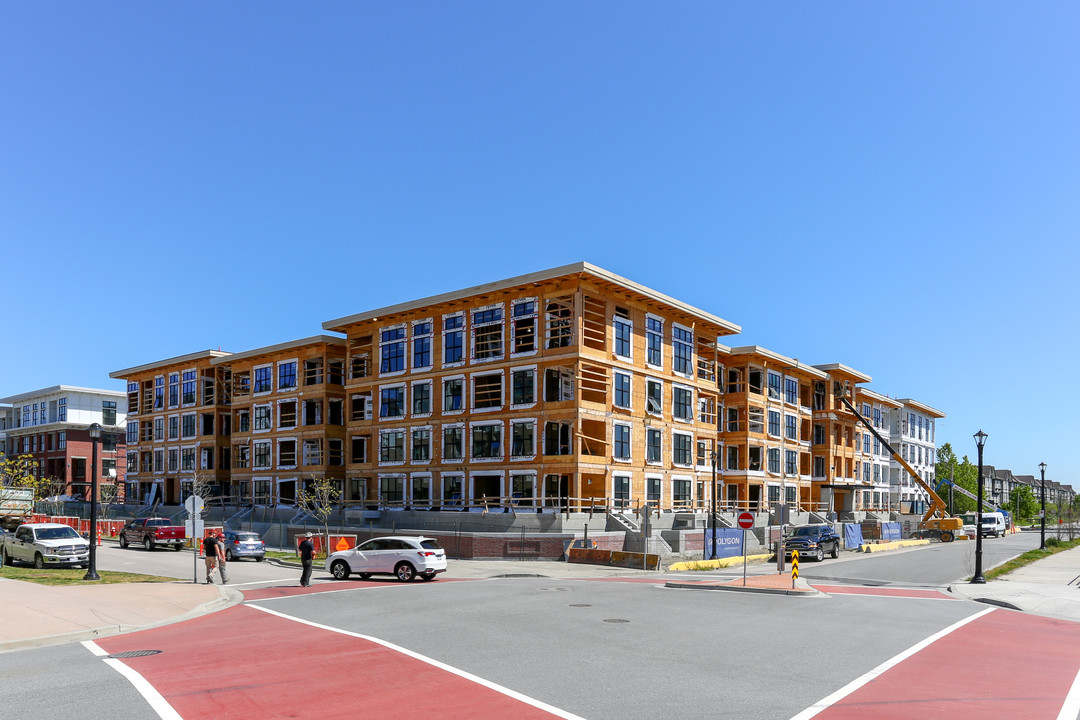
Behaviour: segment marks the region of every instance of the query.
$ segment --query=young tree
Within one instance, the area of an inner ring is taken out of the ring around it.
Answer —
[[[323,525],[324,548],[329,555],[329,539],[328,522],[336,507],[342,493],[339,485],[340,481],[325,477],[313,477],[302,483],[297,495],[297,507],[310,515]]]
[[[29,488],[33,490],[35,499],[39,499],[48,496],[42,493],[46,493],[53,487],[52,479],[38,474],[39,464],[29,453],[13,457],[3,456],[0,460],[0,485],[17,488]]]

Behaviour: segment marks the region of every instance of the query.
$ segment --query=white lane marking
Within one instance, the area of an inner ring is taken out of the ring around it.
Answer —
[[[144,698],[150,706],[162,720],[184,720],[174,709],[141,674],[117,659],[108,658],[108,653],[92,641],[84,641],[80,643],[96,656],[100,658],[127,679]]]
[[[955,623],[927,638],[874,668],[791,718],[791,720],[808,720],[881,675],[889,669],[933,643],[969,623],[995,610],[997,608],[988,608]]]
[[[1058,720],[1075,720],[1080,714],[1080,672],[1078,672],[1068,693],[1062,708],[1058,715]]]
[[[288,615],[257,605],[246,604],[245,606],[288,620],[313,627],[360,639],[377,644],[468,680],[566,720],[585,720],[579,716],[560,709],[457,668],[386,641],[373,637],[310,621],[297,617]]]

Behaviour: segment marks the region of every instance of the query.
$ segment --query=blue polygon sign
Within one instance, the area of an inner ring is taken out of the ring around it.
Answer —
[[[707,559],[714,559],[738,556],[742,554],[743,530],[735,529],[718,528],[715,532],[715,543],[713,540],[714,532],[712,528],[706,528],[705,535],[705,542]]]

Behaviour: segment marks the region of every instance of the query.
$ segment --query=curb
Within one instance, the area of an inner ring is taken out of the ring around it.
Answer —
[[[822,596],[825,594],[806,584],[805,586],[810,589],[805,590],[752,587],[754,586],[731,585],[689,583],[674,581],[665,583],[664,588],[681,589],[736,592],[781,595],[792,597],[800,596],[805,597],[815,597]],[[800,578],[800,584],[805,584]]]
[[[725,568],[743,564],[744,556],[734,556],[735,557],[722,558],[711,560],[683,561],[674,563],[667,568],[667,572],[673,572],[688,571],[702,569],[712,569]],[[745,556],[746,563],[755,563],[767,561],[775,555],[770,554],[761,554],[755,555]]]
[[[873,544],[864,544],[860,546],[859,552],[868,553],[888,551],[909,547],[913,547],[929,545],[931,541],[927,539],[919,539],[917,540],[905,540]]]

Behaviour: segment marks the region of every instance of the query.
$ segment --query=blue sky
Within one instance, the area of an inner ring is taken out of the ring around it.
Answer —
[[[0,396],[60,384],[118,388],[112,370],[203,349],[244,350],[320,333],[323,320],[584,259],[742,325],[732,345],[757,344],[809,363],[841,362],[873,376],[876,392],[923,401],[946,412],[937,439],[974,458],[973,432],[989,432],[985,462],[1030,475],[1045,460],[1050,478],[1080,486],[1075,422],[1078,294],[1076,237],[1080,222],[1079,6],[1074,3],[823,3],[763,6],[759,3],[277,3],[6,3],[0,10],[0,257],[6,296]]]

